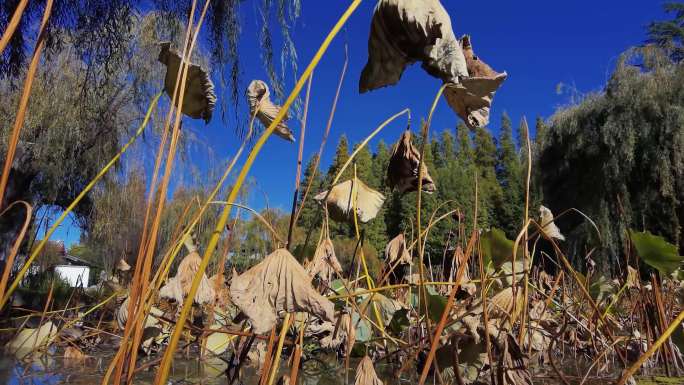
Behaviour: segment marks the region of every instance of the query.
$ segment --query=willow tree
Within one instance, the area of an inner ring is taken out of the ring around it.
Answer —
[[[623,54],[603,92],[591,94],[578,104],[559,110],[550,118],[538,156],[545,203],[556,213],[571,207],[581,210],[595,221],[601,233],[601,238],[585,220],[574,214],[561,219],[558,224],[568,240],[564,246],[574,258],[581,258],[590,248],[598,247],[600,252],[593,255],[615,266],[623,261],[622,254],[627,241],[627,228],[648,230],[661,235],[683,248],[681,222],[684,217],[684,90],[684,66],[671,61],[663,51],[654,47],[646,47]]]
[[[134,32],[137,38],[127,44],[125,50],[131,57],[124,65],[107,68],[106,63],[92,67],[79,53],[74,40],[68,40],[41,63],[34,82],[32,94],[27,107],[27,116],[22,129],[18,149],[10,175],[4,205],[19,200],[30,202],[36,210],[42,206],[52,206],[57,209],[67,207],[119,149],[141,122],[152,96],[159,91],[164,69],[157,61],[156,43],[163,29],[156,14],[150,14],[140,19]],[[4,159],[21,92],[11,77],[1,77],[0,82],[0,151],[0,159]],[[0,218],[0,260],[23,220],[22,210],[14,210]],[[75,216],[81,226],[87,227],[87,218],[92,209],[92,200],[89,195],[74,209]],[[155,117],[153,126],[158,127],[163,123]],[[149,139],[154,138],[154,130],[148,129],[151,135],[145,135]]]
[[[171,23],[167,26],[173,31],[168,40],[182,40],[193,0],[55,0],[47,31],[48,57],[66,43],[71,44],[77,55],[83,59],[89,81],[93,82],[126,65],[130,58],[129,44],[134,41],[141,15],[150,12],[158,12]],[[254,8],[259,28],[258,38],[262,61],[269,78],[269,82],[278,101],[284,98],[285,82],[288,75],[294,78],[297,74],[297,55],[291,31],[301,12],[301,0],[261,0],[256,7],[243,7],[248,11]],[[232,101],[236,115],[238,99],[242,94],[243,85],[239,76],[241,71],[239,48],[242,21],[241,8],[242,0],[212,0],[208,8],[205,22],[201,32],[201,39],[206,42],[216,76],[220,78],[225,97],[221,97],[223,113],[229,108],[225,101]],[[0,77],[11,77],[15,82],[23,79],[20,75],[30,56],[31,41],[36,33],[36,20],[40,20],[44,7],[44,1],[29,1],[20,23],[7,48],[0,57]],[[5,0],[0,3],[0,31],[4,31],[21,0]],[[274,53],[273,41],[281,41],[280,56]],[[195,19],[201,12],[204,2],[199,1],[195,13]],[[184,20],[180,26],[176,20]]]

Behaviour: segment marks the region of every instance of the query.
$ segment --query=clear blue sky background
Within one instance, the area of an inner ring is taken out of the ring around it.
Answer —
[[[496,70],[508,72],[509,76],[494,100],[490,128],[498,136],[502,112],[506,111],[516,126],[523,115],[532,123],[536,116],[548,117],[559,107],[569,102],[569,94],[556,94],[556,86],[561,83],[571,86],[581,93],[600,91],[607,80],[618,57],[625,50],[646,40],[645,28],[651,21],[667,18],[662,9],[662,2],[657,0],[486,1],[441,0],[451,17],[455,34],[471,34],[475,52]],[[411,108],[414,124],[427,115],[431,102],[441,82],[427,75],[417,64],[407,70],[398,85],[364,94],[358,94],[358,79],[367,59],[367,40],[375,1],[365,0],[335,40],[315,72],[304,153],[305,163],[318,151],[344,58],[344,44],[349,46],[349,66],[322,164],[323,169],[328,167],[340,135],[345,134],[351,143],[359,142],[383,120],[406,107]],[[290,211],[298,145],[272,136],[257,159],[250,174],[258,184],[249,202],[254,208],[275,207]],[[298,51],[300,71],[304,69],[326,35],[349,2],[328,0],[303,0],[302,14],[292,34]],[[215,119],[209,126],[194,121],[186,124],[215,155],[214,161],[207,161],[205,145],[194,146],[185,162],[194,164],[205,173],[231,157],[239,145],[234,123]],[[241,14],[243,28],[240,49],[243,89],[251,79],[267,79],[258,44],[260,21],[258,1],[243,2]],[[443,100],[438,106],[431,129],[435,134],[445,129],[454,130],[459,119]],[[380,138],[390,145],[405,127],[404,120],[387,128],[371,143],[374,149]],[[70,244],[78,241],[79,232],[72,224],[66,224],[52,237]],[[276,55],[280,54],[277,22],[272,23],[276,37],[274,48]],[[299,139],[299,123],[292,121],[291,126]],[[247,116],[246,101],[240,100],[242,115]],[[288,79],[287,90],[292,89],[293,79]]]

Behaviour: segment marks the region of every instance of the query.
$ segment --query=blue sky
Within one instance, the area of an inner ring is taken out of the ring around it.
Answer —
[[[622,51],[645,40],[645,27],[652,21],[666,18],[659,0],[494,1],[482,2],[454,0],[441,0],[451,17],[456,35],[470,34],[476,54],[498,71],[507,71],[509,76],[495,97],[490,126],[493,133],[498,134],[502,112],[506,111],[516,126],[523,115],[532,122],[536,116],[549,117],[558,107],[568,103],[569,94],[557,94],[556,87],[560,82],[582,93],[601,90]],[[322,164],[325,169],[329,164],[340,135],[346,134],[351,143],[360,141],[383,120],[406,107],[411,108],[414,124],[426,116],[440,82],[423,71],[418,63],[407,69],[398,85],[363,94],[358,94],[358,79],[367,59],[367,40],[375,1],[364,1],[335,40],[315,71],[304,150],[305,163],[318,150],[344,59],[344,44],[349,47],[349,65]],[[291,204],[298,146],[273,136],[264,147],[250,173],[259,185],[249,202],[254,208],[278,207],[288,211]],[[302,0],[302,14],[293,31],[293,39],[298,50],[300,71],[304,69],[327,33],[348,5],[348,1]],[[215,162],[208,162],[205,153],[209,150],[196,145],[185,162],[194,164],[203,172],[232,157],[239,143],[233,123],[215,119],[207,127],[201,122],[187,122],[188,126],[215,155]],[[240,48],[243,87],[252,79],[267,79],[258,44],[260,19],[257,1],[242,2],[241,17],[243,27]],[[459,119],[442,100],[436,111],[431,129],[433,133],[455,128]],[[374,147],[381,138],[388,144],[394,142],[405,126],[404,120],[389,126],[370,144]],[[70,224],[64,224],[53,237],[71,243],[78,240],[79,231]],[[299,123],[292,121],[291,126],[299,139]],[[240,100],[241,113],[247,116],[246,101]],[[279,55],[279,40],[276,36],[275,53]],[[288,78],[287,91],[292,88],[293,80]],[[277,22],[272,23],[277,36]]]

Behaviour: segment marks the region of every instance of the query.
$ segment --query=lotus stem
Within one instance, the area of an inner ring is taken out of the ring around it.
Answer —
[[[306,80],[311,74],[334,38],[351,15],[361,2],[361,0],[354,0],[338,21],[326,38],[310,63],[273,121],[257,141],[246,161],[228,197],[227,202],[234,203],[238,193],[255,159],[266,141],[285,116],[294,101],[303,87]],[[172,359],[180,338],[180,333],[193,302],[195,294],[199,286],[200,280],[217,245],[219,237],[227,222],[230,212],[230,206],[225,206],[207,246],[196,276],[193,280],[191,287],[180,313],[179,322],[174,329],[165,352],[155,379],[155,385],[166,384]]]

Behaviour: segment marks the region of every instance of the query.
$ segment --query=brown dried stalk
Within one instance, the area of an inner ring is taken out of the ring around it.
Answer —
[[[19,24],[19,22],[28,3],[28,0],[22,0],[17,6],[10,21],[7,26],[7,27],[0,40],[0,56],[1,56]]]
[[[46,0],[46,4],[40,26],[38,37],[28,70],[14,124],[12,133],[8,147],[2,175],[0,178],[0,207],[3,207],[4,196],[16,150],[20,135],[25,119],[25,115],[33,83],[40,61],[41,54],[45,45],[46,31],[46,26],[51,14],[53,4],[53,0]],[[0,43],[0,55],[4,49],[3,43],[6,36],[8,41],[11,34],[7,34],[12,26],[11,22],[19,21],[20,15],[16,11],[1,42]],[[18,12],[22,4],[20,4],[17,10]],[[13,18],[18,15],[17,20]],[[23,4],[24,8],[27,5]]]

